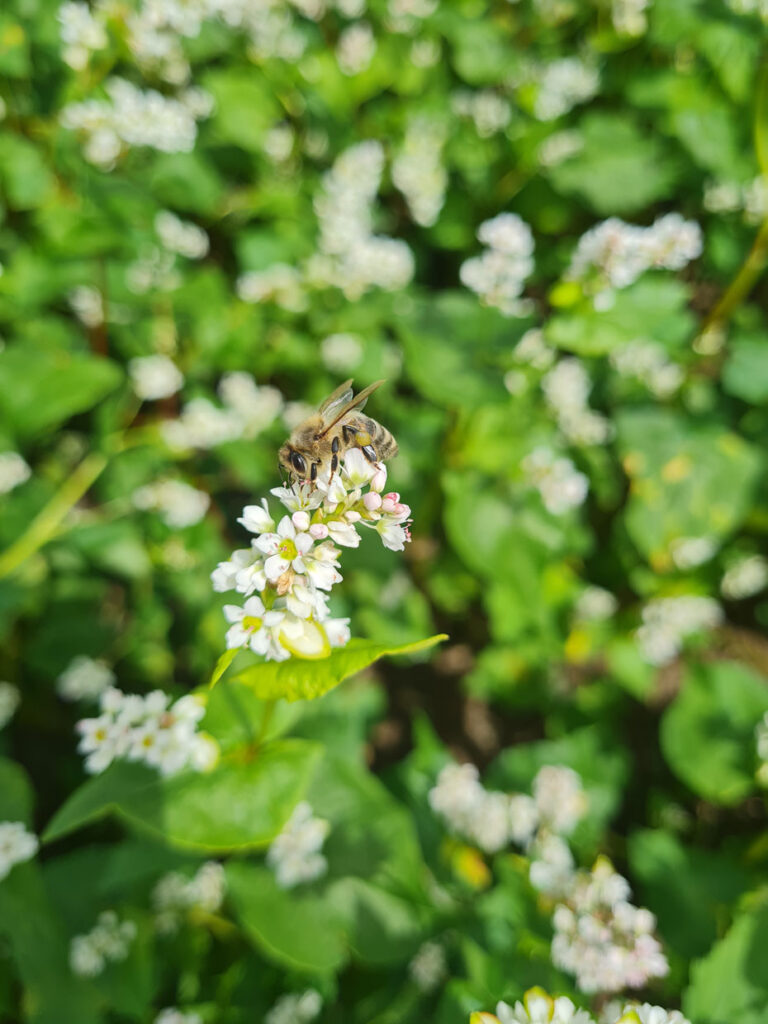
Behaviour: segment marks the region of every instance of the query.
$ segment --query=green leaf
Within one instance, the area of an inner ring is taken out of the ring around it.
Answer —
[[[717,662],[697,666],[687,674],[680,693],[662,718],[660,739],[664,755],[675,774],[697,794],[716,803],[731,805],[739,802],[754,789],[755,744],[754,737],[755,726],[768,709],[768,682],[738,662]]]
[[[73,415],[90,409],[119,385],[122,374],[117,365],[107,359],[58,351],[30,351],[29,346],[13,345],[0,352],[0,427],[21,438],[33,437],[58,425]]]
[[[29,210],[39,206],[47,199],[53,188],[55,179],[43,155],[38,147],[20,136],[5,132],[0,132],[0,182],[10,207],[17,210]],[[3,29],[0,22],[0,34]]]
[[[216,109],[208,127],[218,142],[232,143],[246,150],[260,151],[265,133],[280,116],[272,91],[259,76],[255,76],[247,69],[212,70],[202,78],[201,85],[212,94],[216,102]]]
[[[723,371],[723,387],[730,394],[754,404],[761,404],[768,401],[768,345],[764,336],[759,335],[752,337],[737,337],[728,345],[728,355]]]
[[[686,1016],[697,1024],[763,1024],[768,1020],[768,973],[765,969],[765,954],[768,947],[768,906],[762,905],[739,915],[725,937],[715,945],[706,957],[692,965],[690,986],[683,995],[683,1010]]]
[[[209,773],[185,772],[165,779],[143,765],[121,762],[115,763],[103,773],[81,786],[55,815],[44,833],[44,842],[52,841],[95,821],[113,814],[160,836],[171,845],[192,850],[220,852],[264,846],[276,836],[303,795],[320,753],[318,745],[303,740],[283,740],[270,745],[247,760],[224,759]]]
[[[219,682],[226,672],[239,652],[239,648],[233,648],[226,651],[218,658],[209,682],[209,686],[213,687]]]
[[[371,643],[360,639],[353,639],[344,648],[336,649],[326,658],[311,660],[292,658],[282,662],[267,662],[252,667],[235,676],[234,680],[249,686],[261,699],[285,699],[289,701],[314,699],[323,695],[346,679],[383,657],[421,653],[448,638],[446,634],[439,634],[423,640],[398,646]]]
[[[376,964],[392,964],[402,961],[404,952],[413,954],[423,934],[424,922],[414,901],[360,878],[348,877],[332,885],[328,892],[328,900],[343,920],[352,952],[360,959]]]
[[[31,821],[33,798],[33,793],[31,785],[25,772],[17,763],[5,758],[0,758],[0,821],[19,821],[29,827]]]
[[[284,890],[279,887],[271,870],[251,864],[231,862],[226,867],[228,900],[247,935],[255,945],[273,960],[302,971],[325,972],[337,970],[346,958],[346,946],[338,912],[329,900],[301,889]]]

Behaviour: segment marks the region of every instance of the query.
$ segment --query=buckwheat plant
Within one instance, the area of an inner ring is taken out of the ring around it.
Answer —
[[[227,649],[247,648],[269,660],[281,661],[291,657],[323,657],[334,647],[344,646],[350,638],[349,619],[331,618],[328,594],[343,577],[339,571],[341,548],[360,545],[360,527],[376,531],[387,549],[400,552],[409,540],[410,509],[396,492],[384,492],[387,476],[385,467],[368,463],[360,451],[353,449],[346,454],[340,472],[313,485],[303,481],[271,490],[286,513],[275,517],[265,498],[259,505],[246,506],[238,522],[255,535],[249,548],[234,551],[229,560],[220,563],[210,577],[217,592],[235,591],[244,598],[243,605],[227,604],[223,611],[230,625],[226,638]]]

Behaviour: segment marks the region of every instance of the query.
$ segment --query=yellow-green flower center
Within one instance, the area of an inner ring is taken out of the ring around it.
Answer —
[[[242,622],[243,628],[249,631],[257,632],[261,628],[263,620],[261,618],[254,616],[244,616]]]
[[[291,539],[286,539],[279,545],[278,550],[282,558],[286,560],[291,561],[297,557],[298,553],[295,543]]]

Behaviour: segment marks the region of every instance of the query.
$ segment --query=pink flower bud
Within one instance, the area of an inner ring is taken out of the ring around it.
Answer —
[[[300,510],[293,513],[292,518],[293,524],[297,530],[302,532],[307,530],[309,528],[310,520],[308,513],[302,510]]]
[[[386,496],[382,501],[381,507],[381,511],[388,514],[393,512],[395,507],[395,503],[390,496]]]
[[[393,512],[398,516],[408,516],[410,513],[410,507],[402,503],[398,502],[394,506]]]
[[[324,524],[320,523],[314,523],[309,528],[309,534],[316,540],[323,540],[328,537],[329,533],[328,527]]]
[[[387,476],[387,472],[385,466],[379,466],[373,476],[370,482],[371,491],[376,492],[381,492],[386,484]]]
[[[375,511],[381,507],[382,503],[382,499],[380,494],[373,491],[369,491],[364,495],[363,500],[364,505],[368,511]]]
[[[347,522],[351,523],[355,523],[361,519],[361,514],[354,510],[350,510],[345,513],[345,518]]]
[[[398,492],[389,492],[384,495],[384,500],[388,499],[395,503],[399,502],[400,496]]]

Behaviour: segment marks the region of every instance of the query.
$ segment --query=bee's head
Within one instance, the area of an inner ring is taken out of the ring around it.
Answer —
[[[278,455],[280,463],[295,478],[304,479],[308,476],[310,463],[309,459],[286,442],[280,449]]]

